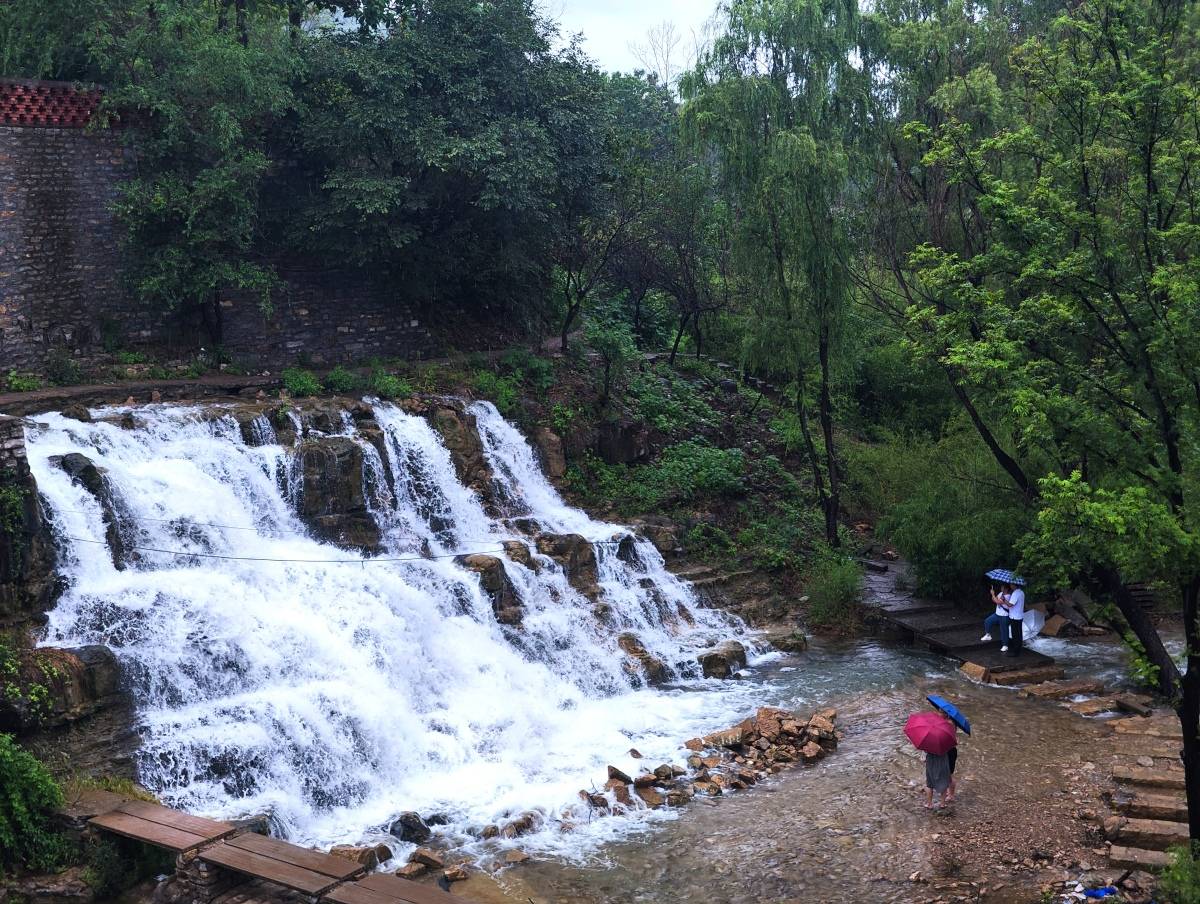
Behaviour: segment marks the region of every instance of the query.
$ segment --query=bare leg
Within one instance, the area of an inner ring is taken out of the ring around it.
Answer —
[[[932,788],[927,787],[925,793],[926,797],[926,801],[924,805],[926,809],[932,809],[933,803],[933,795],[934,793]]]
[[[949,787],[945,796],[945,802],[948,804],[953,802],[956,796],[956,791],[957,789],[956,780],[951,776]]]

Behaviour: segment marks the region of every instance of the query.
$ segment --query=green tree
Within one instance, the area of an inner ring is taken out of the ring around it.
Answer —
[[[865,109],[865,76],[852,59],[860,43],[858,7],[852,0],[733,0],[723,32],[681,85],[690,132],[701,146],[715,150],[736,223],[732,266],[748,287],[745,354],[748,366],[792,380],[818,496],[824,510],[827,542],[837,546],[841,480],[835,443],[833,390],[836,347],[851,288],[847,267],[851,249],[846,211],[854,190],[848,167]],[[809,375],[816,372],[816,405],[824,449],[819,457],[808,427]]]
[[[1006,410],[1015,425],[1014,449],[1037,475],[1038,527],[1025,543],[1025,563],[1053,583],[1083,576],[1114,599],[1157,672],[1160,690],[1176,707],[1181,721],[1192,837],[1200,839],[1200,533],[1195,517],[1200,461],[1200,300],[1195,253],[1200,205],[1196,184],[1200,107],[1197,103],[1197,8],[1181,0],[1098,0],[1078,5],[1014,53],[1012,88],[1003,92],[982,74],[972,72],[942,90],[941,97],[986,89],[1006,115],[991,130],[948,114],[939,127],[913,126],[929,144],[924,163],[943,169],[947,183],[969,194],[974,240],[969,247],[919,244],[908,257],[921,290],[906,313],[943,350],[940,356],[995,408]],[[1139,580],[1167,581],[1177,592],[1187,639],[1186,669],[1181,671],[1126,585]]]

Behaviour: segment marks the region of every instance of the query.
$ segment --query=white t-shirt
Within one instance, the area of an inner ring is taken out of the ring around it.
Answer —
[[[1012,619],[1023,619],[1025,610],[1025,596],[1023,590],[1017,587],[1009,597],[1010,606],[1007,613],[1008,617]]]
[[[995,610],[996,615],[1007,618],[1009,610],[1004,606],[998,603]],[[1007,602],[1009,598],[1009,596],[1002,592],[997,595],[1000,599]]]

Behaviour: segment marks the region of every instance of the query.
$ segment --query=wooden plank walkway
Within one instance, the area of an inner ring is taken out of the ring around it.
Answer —
[[[94,817],[88,822],[97,828],[180,854],[195,851],[196,858],[204,862],[336,904],[466,904],[465,899],[412,881],[385,874],[366,875],[366,867],[350,860],[239,829],[228,823],[194,816],[152,803],[130,801],[111,811]]]
[[[998,674],[1054,666],[1053,658],[1023,645],[1020,655],[1012,656],[1000,653],[998,641],[982,642],[984,614],[969,613],[947,603],[924,600],[897,589],[894,563],[874,563],[877,567],[869,570],[865,578],[865,600],[881,619],[911,638],[915,644],[960,662],[970,662],[980,665],[993,674]]]

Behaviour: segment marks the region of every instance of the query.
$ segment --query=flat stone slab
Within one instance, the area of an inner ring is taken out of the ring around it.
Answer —
[[[1111,866],[1131,869],[1158,870],[1169,866],[1171,862],[1171,856],[1164,852],[1153,850],[1147,850],[1115,844],[1110,846],[1109,853],[1109,862]]]
[[[1176,846],[1186,844],[1189,838],[1188,824],[1171,821],[1137,818],[1122,816],[1112,816],[1104,820],[1105,837],[1110,841],[1137,848],[1165,851]]]
[[[1139,767],[1118,766],[1113,769],[1112,774],[1114,781],[1129,784],[1142,785],[1148,787],[1185,790],[1184,774],[1182,769],[1151,768]]]
[[[1188,818],[1186,798],[1183,794],[1176,795],[1163,793],[1139,792],[1114,802],[1118,811],[1125,816],[1142,819],[1167,821],[1186,824]]]
[[[1021,690],[1019,696],[1046,699],[1059,699],[1071,696],[1091,694],[1103,694],[1105,687],[1102,682],[1092,679],[1077,679],[1070,681],[1053,681],[1027,687]]]

